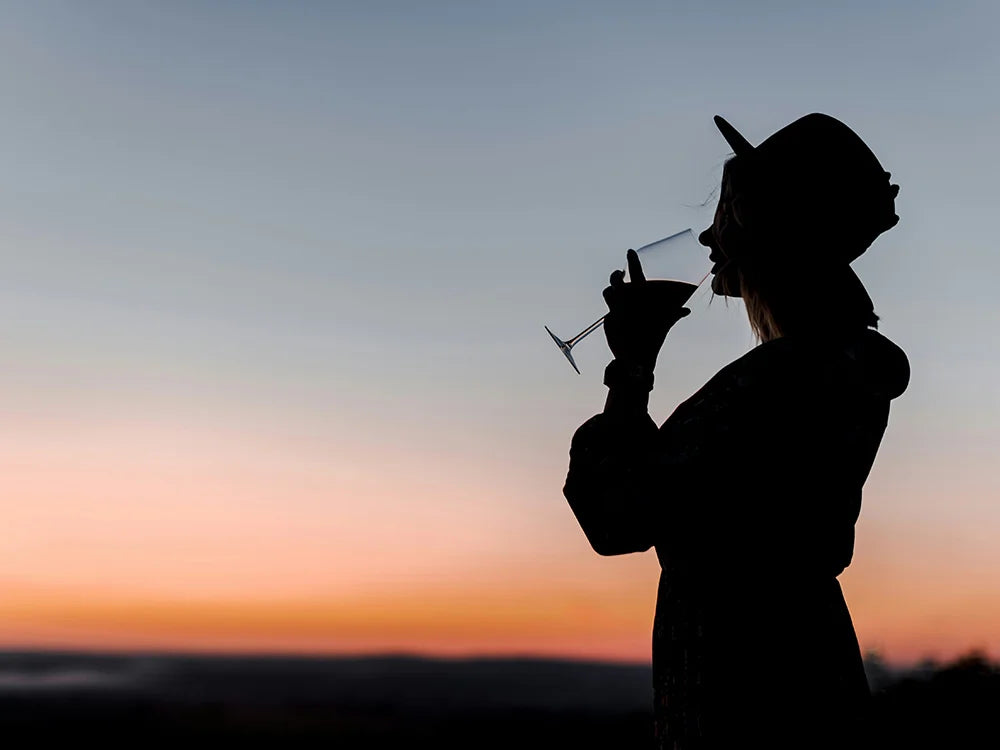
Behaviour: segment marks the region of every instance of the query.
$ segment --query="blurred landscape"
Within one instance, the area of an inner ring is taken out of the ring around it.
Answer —
[[[102,747],[156,747],[191,741],[216,747],[306,747],[329,741],[338,747],[393,748],[403,743],[432,742],[435,747],[584,747],[643,748],[651,744],[650,668],[642,665],[527,659],[440,660],[401,656],[347,658],[193,656],[154,654],[117,655],[39,652],[0,653],[0,731],[6,741],[17,740],[18,746],[89,742]],[[929,662],[904,668],[890,666],[871,655],[866,664],[876,697],[873,736],[878,747],[996,748],[1000,739],[995,717],[1000,697],[1000,667],[974,652],[948,665]]]

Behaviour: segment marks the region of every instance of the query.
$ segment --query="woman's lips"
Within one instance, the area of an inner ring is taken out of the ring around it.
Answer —
[[[710,256],[710,260],[714,261],[714,264],[711,269],[710,273],[713,275],[726,268],[729,264],[729,259],[724,257],[722,258],[718,258]]]

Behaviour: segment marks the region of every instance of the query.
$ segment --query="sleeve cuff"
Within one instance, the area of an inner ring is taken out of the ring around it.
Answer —
[[[643,366],[616,359],[611,361],[605,369],[603,382],[608,388],[634,393],[648,394],[653,389],[654,381],[654,375],[652,370]]]

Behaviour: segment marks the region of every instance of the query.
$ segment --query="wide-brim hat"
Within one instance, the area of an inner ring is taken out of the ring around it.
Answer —
[[[755,146],[720,115],[714,116],[715,123],[735,154],[745,191],[765,207],[771,224],[780,225],[790,234],[828,229],[830,233],[817,239],[829,239],[827,251],[834,253],[837,259],[849,263],[862,254],[878,236],[899,222],[894,203],[899,186],[890,184],[890,175],[864,141],[844,123],[826,114],[813,113],[800,118],[780,129]],[[813,238],[800,238],[808,242]]]

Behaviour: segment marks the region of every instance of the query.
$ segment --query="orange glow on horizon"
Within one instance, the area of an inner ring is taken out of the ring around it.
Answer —
[[[50,591],[41,596],[24,590],[0,604],[0,646],[13,647],[295,653],[370,653],[403,652],[456,656],[514,654],[640,661],[648,660],[650,602],[637,600],[608,607],[592,597],[544,592],[458,591],[447,594],[429,592],[391,598],[370,597],[335,603],[304,600],[191,600],[187,601],[85,596]]]
[[[649,660],[653,598],[637,593],[609,602],[599,594],[558,590],[417,592],[385,598],[380,596],[328,602],[302,599],[171,600],[48,591],[44,594],[23,589],[0,604],[0,646],[7,648],[326,654],[407,653],[444,656],[524,655],[645,662]],[[929,657],[947,660],[977,647],[995,655],[998,643],[994,625],[1000,618],[1000,609],[971,600],[962,611],[952,607],[946,615],[929,616],[917,602],[894,611],[891,616],[852,608],[864,649],[874,648],[891,661],[906,663]]]
[[[137,425],[108,421],[98,429],[56,425],[0,435],[6,532],[0,551],[0,647],[326,654],[403,652],[433,655],[530,655],[648,662],[657,576],[655,555],[598,558],[589,548],[558,491],[542,493],[524,487],[557,486],[561,477],[513,478],[468,463],[453,472],[454,457],[418,451],[374,456],[339,445],[329,452],[175,423]],[[898,662],[953,657],[975,648],[1000,655],[1000,596],[992,545],[965,547],[915,523],[903,531],[872,513],[862,515],[855,563],[841,579],[862,645]],[[878,509],[877,496],[865,502]]]

